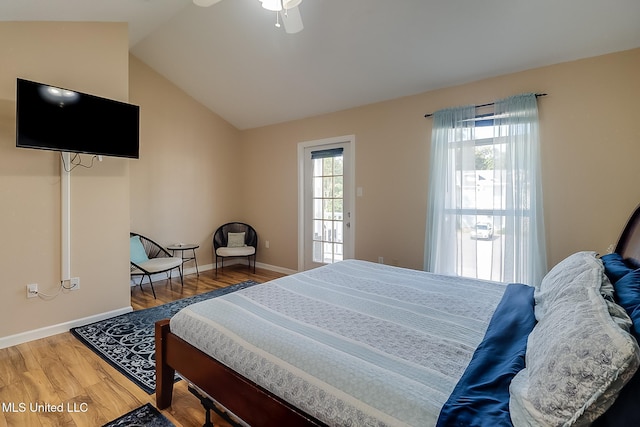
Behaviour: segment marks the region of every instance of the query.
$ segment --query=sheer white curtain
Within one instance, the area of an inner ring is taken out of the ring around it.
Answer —
[[[425,269],[432,272],[508,282],[538,284],[547,270],[541,187],[539,153],[537,101],[535,94],[523,94],[494,102],[494,113],[487,116],[476,116],[476,107],[470,106],[441,110],[433,114],[433,122],[425,251]]]
[[[462,243],[459,234],[461,216],[455,207],[462,207],[462,192],[456,190],[462,175],[461,164],[469,162],[469,156],[474,157],[474,130],[475,106],[467,106],[442,110],[433,114],[428,203],[425,254],[425,269],[436,273],[452,275],[459,274],[458,265]]]

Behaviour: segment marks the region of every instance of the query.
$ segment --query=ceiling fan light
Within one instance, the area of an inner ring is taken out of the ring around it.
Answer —
[[[193,3],[198,6],[203,7],[208,7],[213,5],[222,0],[193,0]]]
[[[296,7],[301,4],[302,0],[283,0],[282,3],[283,8],[288,10],[293,8]]]
[[[280,0],[259,0],[262,2],[262,6],[263,8],[268,10],[277,12],[282,10],[282,1]]]

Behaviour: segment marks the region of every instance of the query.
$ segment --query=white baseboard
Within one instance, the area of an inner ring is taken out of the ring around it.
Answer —
[[[195,267],[185,268],[183,273],[186,277],[186,275],[196,274],[198,272],[202,273],[204,271],[211,270],[213,267],[209,264],[210,265],[199,266],[197,272]],[[167,279],[167,273],[159,273],[151,276],[151,281],[155,283],[158,281]],[[135,279],[132,278],[130,281],[130,286],[138,286],[141,278],[145,278],[142,276],[135,276]],[[176,271],[172,271],[171,277],[179,282],[180,278],[179,273]],[[142,285],[148,285],[149,283],[147,278]]]
[[[72,328],[103,320],[112,317],[133,311],[132,306],[122,308],[71,321],[45,327],[5,337],[0,337],[0,349],[10,347],[30,341],[47,337],[68,331]]]
[[[71,321],[45,327],[5,337],[0,337],[0,349],[47,337],[68,331],[72,328],[99,321],[112,317],[133,311],[132,307],[128,306],[123,308]],[[290,269],[257,262],[255,266],[288,275],[296,273],[297,271]],[[198,267],[198,272],[201,273],[215,269],[213,264],[208,264]],[[234,259],[224,263],[229,266],[237,264],[246,264],[246,262],[240,259]],[[165,280],[167,276],[163,273],[152,276],[152,281]],[[191,267],[184,270],[184,275],[196,274],[196,267]],[[131,281],[131,286],[137,286],[137,282]],[[146,280],[143,285],[148,283]]]
[[[288,275],[297,273],[297,271],[291,269],[257,262],[256,267],[262,268]],[[197,272],[201,273],[215,269],[215,264],[205,264],[207,265],[198,266],[198,272],[195,267],[184,268],[184,276],[189,275],[196,274]],[[231,259],[225,262],[225,266],[230,266],[240,264],[246,265],[246,261],[238,258],[239,259]],[[166,273],[160,273],[151,276],[151,279],[154,283],[161,280],[166,280],[167,276]],[[136,279],[130,281],[130,286],[138,286],[140,276],[136,276]],[[179,280],[179,275],[175,271],[171,278]],[[143,286],[149,284],[148,280],[144,281]]]
[[[256,262],[256,267],[257,267],[289,275],[296,273],[298,272],[295,270],[259,262]],[[240,264],[246,265],[247,263],[246,261],[240,258],[235,258],[225,262],[225,265],[229,265],[228,266]],[[199,269],[200,272],[208,270],[211,270],[215,268],[215,264],[209,264]],[[195,268],[192,268],[191,274],[196,273]],[[186,270],[189,271],[189,269]]]
[[[256,262],[256,267],[257,267],[289,275],[296,273],[298,272],[295,270],[263,263]],[[245,260],[241,259],[232,259],[225,262],[225,265],[228,266],[240,264],[247,264]],[[211,264],[208,266],[210,270],[211,269],[215,268],[215,264]],[[195,274],[195,268],[194,271]]]
[[[297,270],[294,270],[282,267],[275,266],[267,264],[260,263],[256,263],[256,266],[262,268],[288,275],[294,274],[298,272]]]

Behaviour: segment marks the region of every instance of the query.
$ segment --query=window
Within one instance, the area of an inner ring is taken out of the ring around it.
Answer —
[[[477,116],[475,106],[444,110],[434,114],[425,259],[425,268],[432,272],[506,282],[539,283],[546,270],[546,257],[539,170],[537,109],[535,95],[529,94],[510,98],[495,103],[495,111],[489,115]]]

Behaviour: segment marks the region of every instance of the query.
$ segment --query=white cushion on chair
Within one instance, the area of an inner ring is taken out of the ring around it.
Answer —
[[[182,258],[174,257],[162,257],[158,258],[153,258],[138,264],[141,268],[151,273],[162,272],[178,267],[182,264]]]
[[[252,246],[245,246],[241,247],[221,247],[216,250],[216,254],[219,256],[224,257],[249,256],[255,254],[255,248]]]

